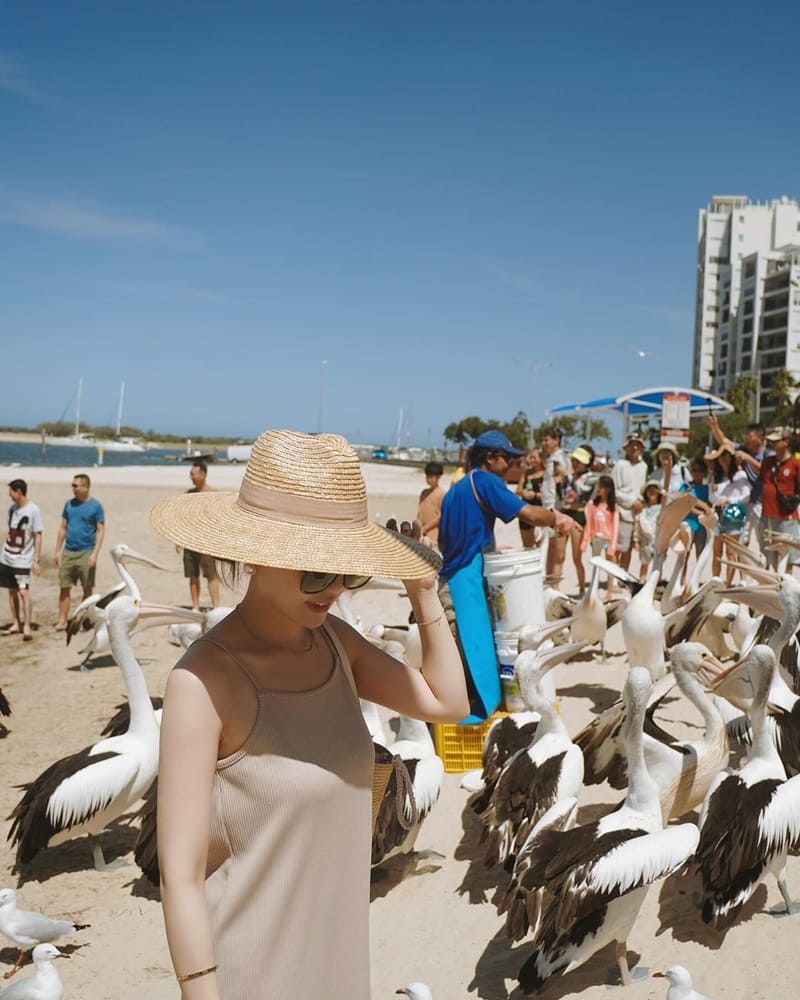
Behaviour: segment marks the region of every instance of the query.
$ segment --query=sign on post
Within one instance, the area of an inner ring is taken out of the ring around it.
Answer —
[[[690,414],[690,406],[691,398],[689,394],[681,393],[664,393],[662,407],[661,434],[660,438],[662,442],[670,442],[676,444],[687,443],[689,438]]]

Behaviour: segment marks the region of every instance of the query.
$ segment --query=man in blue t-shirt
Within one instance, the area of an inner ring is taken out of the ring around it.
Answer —
[[[73,497],[65,503],[55,549],[54,558],[59,571],[59,584],[58,621],[55,627],[58,631],[66,630],[69,618],[71,587],[79,582],[83,589],[83,600],[93,593],[97,558],[104,540],[105,528],[105,517],[102,505],[90,495],[90,477],[84,474],[75,474],[72,479]]]
[[[500,702],[500,687],[493,641],[491,620],[483,580],[483,553],[494,549],[494,525],[498,516],[506,523],[516,518],[529,525],[554,528],[559,535],[580,529],[573,519],[557,511],[529,504],[508,489],[503,478],[511,459],[523,455],[500,430],[488,430],[479,435],[469,452],[469,472],[449,488],[442,501],[439,542],[444,561],[440,574],[440,595],[451,627],[458,642],[465,668],[473,714],[465,721],[477,721],[488,717]]]

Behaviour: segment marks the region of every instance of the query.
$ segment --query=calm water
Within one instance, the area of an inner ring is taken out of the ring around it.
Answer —
[[[0,465],[34,465],[61,466],[73,468],[92,467],[98,464],[98,451],[96,447],[75,447],[48,445],[43,453],[41,443],[0,442]],[[177,446],[173,449],[155,449],[144,452],[103,452],[103,466],[148,465],[158,465],[175,464],[185,452],[183,448]]]

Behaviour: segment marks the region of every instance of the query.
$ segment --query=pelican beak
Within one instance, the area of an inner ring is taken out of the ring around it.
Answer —
[[[204,619],[202,613],[190,609],[174,606],[169,606],[147,602],[140,605],[139,614],[139,622],[146,621],[151,624],[170,624],[184,622],[202,623]]]
[[[763,585],[768,585],[777,583],[778,579],[778,575],[770,571],[753,565],[725,559],[720,559],[721,564],[739,570],[745,575],[750,577],[754,580]]]
[[[538,657],[542,673],[546,673],[558,665],[565,662],[586,646],[589,644],[585,641],[570,643],[555,647],[546,651],[539,651]]]
[[[722,671],[708,684],[709,688],[712,692],[716,691],[725,681],[735,675],[739,676],[737,673],[745,664],[747,659],[740,659],[733,664],[726,668],[723,667]]]
[[[544,642],[564,629],[568,629],[574,623],[574,616],[562,619],[558,619],[530,630],[530,634],[526,635],[520,642],[520,652],[524,649],[539,649]]]
[[[735,602],[744,603],[757,612],[779,621],[783,618],[784,613],[778,596],[777,579],[774,583],[766,585],[747,587],[741,587],[724,589],[720,593],[721,598],[730,600]]]
[[[707,654],[699,665],[696,673],[707,686],[716,682],[721,675],[726,673],[728,667],[720,660],[712,654]]]
[[[168,568],[145,555],[135,550],[129,548],[122,557],[123,562],[131,561],[163,571],[168,571]]]

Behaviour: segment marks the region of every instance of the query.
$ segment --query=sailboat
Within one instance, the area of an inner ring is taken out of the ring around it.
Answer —
[[[80,411],[83,381],[81,377],[78,382],[76,404],[75,428],[72,435],[64,436],[45,436],[45,443],[49,445],[73,447],[94,447],[95,443],[95,438],[93,433],[80,433]]]
[[[147,446],[141,437],[125,436],[121,435],[122,416],[125,386],[124,380],[121,384],[117,411],[116,432],[114,440],[96,441],[97,447],[109,452],[143,452],[147,451]]]

